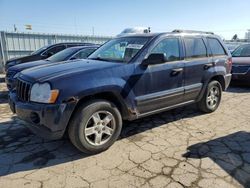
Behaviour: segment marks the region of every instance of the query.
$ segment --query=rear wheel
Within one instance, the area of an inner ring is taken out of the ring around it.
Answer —
[[[122,119],[119,111],[115,105],[107,101],[101,100],[96,100],[84,105],[78,109],[73,118],[69,127],[68,134],[69,132],[69,137],[71,141],[80,151],[91,154],[98,153],[107,149],[116,141],[120,134],[122,126]]]
[[[201,100],[201,101],[198,102],[198,106],[201,111],[208,113],[214,112],[218,107],[220,103],[222,94],[222,89],[221,85],[218,81],[214,80],[209,83],[205,92]]]

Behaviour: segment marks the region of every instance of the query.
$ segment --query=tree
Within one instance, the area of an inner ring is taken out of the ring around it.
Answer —
[[[238,39],[238,35],[236,33],[232,38],[232,40],[237,40]]]

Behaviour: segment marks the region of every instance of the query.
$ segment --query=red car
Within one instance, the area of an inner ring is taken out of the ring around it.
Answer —
[[[232,53],[232,62],[233,60],[232,69],[232,80],[233,82],[250,84],[250,44],[245,44],[236,48]]]

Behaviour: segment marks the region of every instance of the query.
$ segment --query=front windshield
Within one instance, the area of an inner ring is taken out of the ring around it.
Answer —
[[[42,52],[46,49],[47,49],[49,45],[45,46],[31,53],[31,55],[36,55],[41,53]]]
[[[76,48],[68,48],[59,52],[54,55],[53,55],[46,60],[48,60],[52,62],[57,62],[69,60],[67,59],[74,54],[78,49]]]
[[[139,52],[148,41],[150,37],[126,37],[122,38],[118,38],[111,40],[102,46],[89,56],[89,59],[93,59],[106,61],[123,62],[127,63],[128,62]]]
[[[250,44],[246,45],[244,45],[240,46],[233,51],[232,54],[233,57],[250,57]]]

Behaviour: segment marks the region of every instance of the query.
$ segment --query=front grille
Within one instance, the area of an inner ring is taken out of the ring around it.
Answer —
[[[25,102],[29,101],[29,97],[31,86],[31,84],[25,81],[19,79],[17,80],[16,91],[18,99]]]
[[[250,68],[250,66],[233,66],[232,69],[232,73],[246,73]]]

